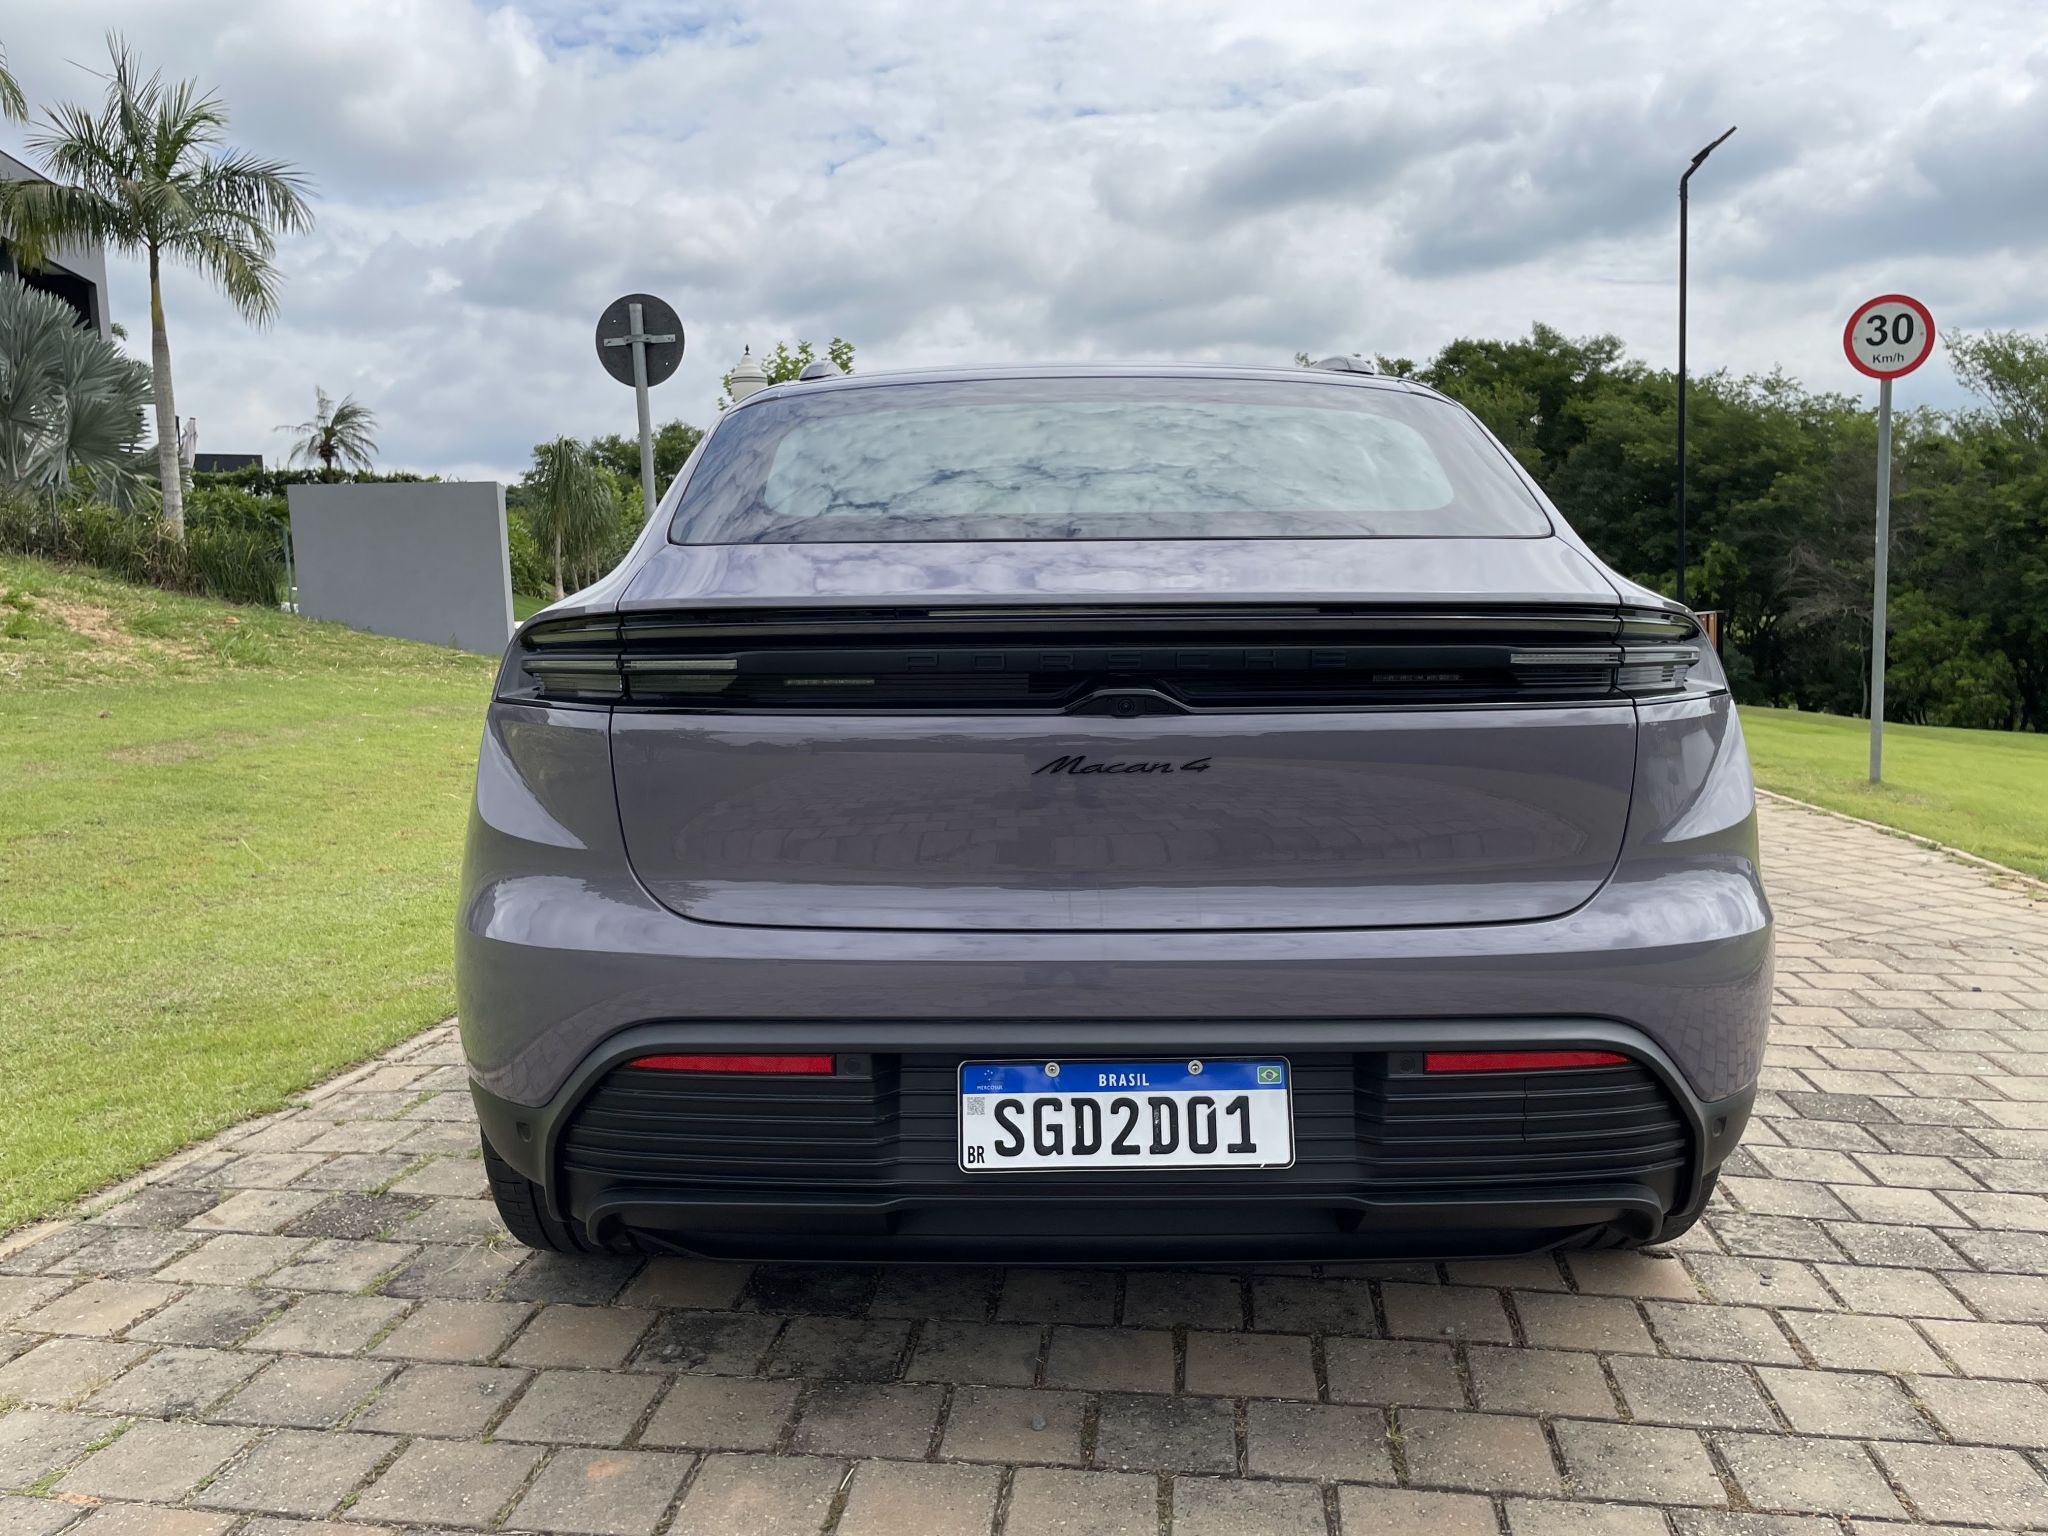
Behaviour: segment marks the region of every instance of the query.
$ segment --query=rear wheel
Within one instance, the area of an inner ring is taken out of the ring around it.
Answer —
[[[577,1224],[561,1222],[549,1215],[541,1186],[523,1176],[500,1156],[486,1139],[482,1141],[482,1155],[491,1192],[499,1214],[515,1240],[540,1251],[574,1254],[633,1253],[644,1251],[629,1237],[618,1239],[606,1246],[592,1243]]]

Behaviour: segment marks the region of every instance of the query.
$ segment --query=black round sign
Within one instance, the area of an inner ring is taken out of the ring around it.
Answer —
[[[642,335],[651,338],[645,343],[646,381],[650,387],[664,382],[676,372],[684,352],[684,330],[675,310],[663,300],[648,294],[629,294],[614,301],[606,308],[596,327],[596,348],[600,362],[613,378],[629,387],[634,383],[631,306],[636,303],[641,307]]]

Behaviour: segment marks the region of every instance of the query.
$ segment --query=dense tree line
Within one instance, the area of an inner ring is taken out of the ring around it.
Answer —
[[[2009,332],[1951,338],[1956,372],[1984,404],[1964,412],[1911,411],[1895,416],[1887,717],[1917,723],[2040,730],[2048,726],[2048,340]],[[1689,382],[1688,600],[1725,613],[1724,655],[1740,698],[1847,714],[1866,713],[1873,556],[1876,414],[1847,394],[1815,393],[1779,373],[1760,377],[1709,376]],[[1614,336],[1572,339],[1540,324],[1520,341],[1455,340],[1426,363],[1381,357],[1381,371],[1415,376],[1464,402],[1505,442],[1604,559],[1644,585],[1674,591],[1676,552],[1675,374],[1628,359]]]

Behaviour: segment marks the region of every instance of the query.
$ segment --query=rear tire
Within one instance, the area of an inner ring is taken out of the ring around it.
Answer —
[[[573,1254],[636,1253],[642,1250],[628,1238],[605,1247],[590,1242],[578,1224],[560,1222],[549,1215],[541,1186],[526,1178],[498,1155],[487,1139],[482,1141],[482,1155],[492,1196],[502,1220],[514,1238],[529,1247],[546,1252]]]

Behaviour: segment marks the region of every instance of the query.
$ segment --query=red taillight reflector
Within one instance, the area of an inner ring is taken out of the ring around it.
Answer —
[[[633,1067],[674,1072],[748,1074],[834,1075],[836,1063],[833,1055],[734,1055],[664,1054],[636,1058],[629,1064]]]
[[[1435,1052],[1425,1054],[1425,1070],[1430,1073],[1517,1071],[1600,1067],[1627,1064],[1627,1058],[1615,1053],[1600,1051],[1551,1050],[1547,1051]]]

